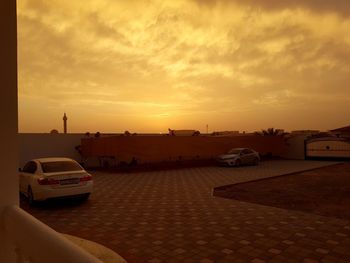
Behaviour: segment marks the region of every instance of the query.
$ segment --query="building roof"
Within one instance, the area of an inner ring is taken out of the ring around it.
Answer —
[[[321,137],[319,138],[311,138],[307,140],[307,143],[315,142],[316,141],[338,141],[350,143],[350,140],[346,138],[332,137]]]
[[[346,126],[344,127],[343,127],[331,130],[333,132],[349,132],[350,134],[350,126]]]

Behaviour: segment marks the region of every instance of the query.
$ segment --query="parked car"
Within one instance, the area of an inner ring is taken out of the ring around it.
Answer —
[[[34,159],[25,164],[25,166],[20,171],[20,192],[25,195],[28,199],[29,204],[32,204],[36,201],[52,198],[74,196],[79,196],[87,200],[93,189],[93,183],[92,176],[86,171],[74,160],[67,158],[41,158],[39,159]]]
[[[217,160],[219,164],[224,165],[233,166],[250,165],[248,164],[254,165],[258,165],[260,160],[260,158],[259,153],[251,149],[247,148],[234,148],[229,151],[225,154],[218,156]]]

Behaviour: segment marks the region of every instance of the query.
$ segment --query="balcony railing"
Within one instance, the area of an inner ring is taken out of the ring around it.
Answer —
[[[73,243],[68,240],[60,234],[38,220],[17,206],[13,205],[14,206],[9,206],[4,209],[1,220],[2,221],[6,237],[13,245],[16,255],[16,263],[39,263],[43,262],[60,263],[75,263],[79,262],[90,263],[103,263],[101,261]]]

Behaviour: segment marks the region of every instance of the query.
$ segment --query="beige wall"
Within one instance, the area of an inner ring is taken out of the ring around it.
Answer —
[[[222,137],[200,136],[183,136],[179,137],[175,136],[115,136],[99,138],[90,138],[82,140],[82,148],[83,152],[87,157],[108,156],[115,156],[118,161],[123,161],[130,162],[133,156],[140,162],[152,162],[171,161],[178,160],[180,156],[184,160],[212,158],[227,151],[232,148],[239,147],[246,147],[254,149],[262,154],[271,153],[275,156],[280,156],[284,154],[287,149],[284,138],[275,136],[255,136],[249,135],[247,136],[232,136]]]
[[[19,167],[23,167],[24,164],[28,161],[35,158],[46,157],[67,157],[72,158],[80,162],[81,158],[79,154],[74,147],[81,144],[81,139],[85,134],[44,134],[24,133],[19,135],[19,158]]]
[[[96,157],[101,156],[115,156],[118,162],[123,161],[129,162],[135,156],[139,162],[151,162],[174,161],[178,160],[180,155],[183,160],[202,159],[212,158],[234,147],[249,147],[254,149],[262,154],[270,152],[274,155],[283,157],[289,159],[304,159],[304,140],[306,136],[296,136],[287,140],[280,137],[258,136],[232,136],[222,137],[200,136],[196,137],[188,136],[188,137],[140,135],[136,136],[119,136],[102,137],[97,139],[93,138],[84,138],[84,134],[19,134],[19,143],[20,147],[19,162],[19,167],[22,167],[30,159],[42,157],[55,157],[59,156],[72,158],[80,162],[82,158],[75,149],[75,146],[80,145],[83,137],[83,150],[88,159],[84,160],[87,166],[95,166],[99,164]]]
[[[6,206],[15,205],[19,203],[17,167],[18,157],[17,130],[17,47],[16,16],[16,1],[12,0],[0,0],[0,32],[1,36],[0,47],[0,78],[1,82],[0,91],[0,120],[1,126],[0,131],[0,135],[2,139],[0,155],[0,225],[0,262],[15,262],[14,249],[5,234],[2,214]]]
[[[281,156],[287,159],[295,159],[304,160],[305,158],[305,146],[304,142],[309,135],[296,135],[286,139],[287,147],[286,153]]]

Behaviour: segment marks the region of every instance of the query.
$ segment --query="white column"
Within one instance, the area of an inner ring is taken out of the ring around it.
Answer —
[[[18,131],[17,102],[17,36],[16,13],[16,0],[1,0],[0,3],[0,68],[0,156],[0,262],[15,262],[15,258],[13,254],[13,249],[4,235],[3,226],[2,213],[5,206],[19,203],[18,180],[18,150],[17,135]]]

